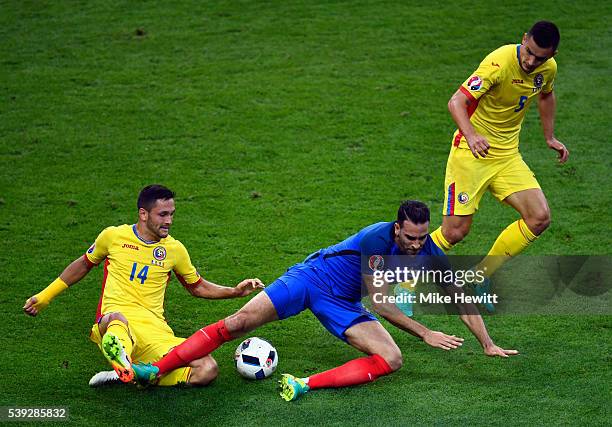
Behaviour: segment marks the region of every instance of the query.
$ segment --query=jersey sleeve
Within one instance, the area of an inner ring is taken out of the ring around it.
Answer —
[[[554,88],[554,83],[556,76],[557,70],[557,66],[556,61],[552,58],[548,60],[551,62],[551,69],[549,77],[546,80],[542,89],[542,93],[543,93],[547,94],[552,92]]]
[[[177,261],[173,269],[173,270],[180,282],[184,285],[191,285],[196,283],[200,281],[200,276],[196,269],[192,264],[187,250],[182,243],[178,242],[177,255]]]
[[[364,235],[359,243],[361,258],[361,273],[367,275],[373,275],[375,270],[382,270],[384,267],[385,259],[385,255],[387,255],[388,243],[378,229],[375,229],[368,232]]]
[[[502,72],[502,66],[500,62],[495,59],[493,55],[488,55],[480,64],[476,71],[466,79],[460,87],[460,91],[464,93],[469,98],[478,99],[488,91],[492,87],[496,85],[500,80]]]
[[[91,266],[99,265],[107,256],[109,252],[109,248],[114,238],[116,231],[116,227],[111,226],[103,230],[98,236],[95,241],[91,246],[86,252],[84,256],[85,261]]]

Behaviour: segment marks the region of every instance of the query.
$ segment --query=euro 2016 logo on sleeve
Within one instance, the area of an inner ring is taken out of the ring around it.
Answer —
[[[166,250],[163,246],[159,246],[155,248],[154,247],[153,254],[154,258],[158,261],[163,261],[166,257]]]
[[[96,243],[92,244],[90,248],[87,251],[88,254],[94,253],[93,252],[95,248],[95,244]]]
[[[458,194],[457,198],[460,204],[465,204],[469,201],[469,197],[467,193],[466,192],[462,192]]]
[[[371,270],[376,271],[376,270],[380,271],[383,269],[384,265],[384,260],[383,256],[379,255],[372,255],[369,259],[368,265]]]
[[[475,91],[479,90],[481,88],[482,82],[481,78],[480,77],[475,75],[471,77],[468,81],[467,86],[468,86],[470,90]]]

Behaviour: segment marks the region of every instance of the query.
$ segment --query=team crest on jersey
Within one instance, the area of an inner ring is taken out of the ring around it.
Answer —
[[[95,248],[95,242],[94,245],[93,243],[87,251],[88,254],[92,254],[94,252]]]
[[[469,197],[467,193],[466,192],[462,192],[458,194],[457,198],[460,204],[465,204],[469,201]]]
[[[467,86],[468,86],[470,90],[474,91],[479,90],[482,84],[482,81],[480,77],[475,75],[471,77],[468,81]]]
[[[383,256],[379,255],[372,255],[369,259],[368,265],[371,270],[376,270],[380,271],[383,269],[384,265],[384,260]]]
[[[153,254],[154,258],[158,261],[163,261],[166,257],[166,250],[163,246],[159,246],[155,248],[154,247]]]
[[[540,89],[542,87],[544,80],[543,74],[539,73],[534,77],[534,86],[536,89]]]

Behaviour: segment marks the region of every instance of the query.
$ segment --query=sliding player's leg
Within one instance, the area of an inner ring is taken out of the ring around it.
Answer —
[[[323,286],[309,285],[308,290],[309,308],[327,330],[335,336],[368,355],[348,362],[338,367],[304,378],[299,378],[286,374],[281,378],[281,397],[287,401],[295,400],[310,389],[343,387],[356,385],[370,382],[381,376],[386,375],[400,368],[402,363],[401,352],[390,335],[382,326],[375,317],[364,308],[360,301],[351,301],[337,297],[328,291]]]
[[[362,357],[352,360],[338,367],[303,378],[299,378],[285,373],[281,381],[281,397],[288,401],[295,400],[308,391],[323,388],[333,388],[353,386],[371,382],[382,376],[387,375],[399,369],[402,365],[402,354],[390,335],[377,320],[369,320],[350,327],[345,333],[348,343],[369,356]]]
[[[268,296],[262,292],[251,300],[236,313],[215,323],[209,325],[197,331],[182,343],[178,345],[158,361],[152,364],[134,364],[133,367],[138,381],[147,383],[154,383],[161,377],[179,368],[187,367],[192,362],[205,357],[226,342],[230,341],[259,326],[277,318],[275,310]]]
[[[158,319],[149,319],[143,325],[136,318],[132,323],[138,343],[133,352],[133,361],[148,363],[157,361],[176,347],[185,342],[185,338],[177,337],[166,322]],[[214,380],[218,374],[218,367],[216,361],[209,355],[190,362],[187,366],[178,368],[168,372],[155,383],[160,386],[190,385],[195,386],[205,386]]]
[[[126,382],[132,381],[134,376],[131,363],[131,354],[133,350],[134,342],[130,329],[128,319],[120,312],[111,312],[102,316],[97,324],[93,326],[90,338],[98,344],[103,354],[111,365],[121,381]]]

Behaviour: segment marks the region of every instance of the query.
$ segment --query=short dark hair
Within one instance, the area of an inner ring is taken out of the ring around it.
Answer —
[[[174,199],[175,193],[166,187],[158,184],[154,184],[146,186],[142,189],[138,197],[137,205],[138,209],[143,208],[148,211],[152,209],[155,204],[157,200],[163,200]]]
[[[401,226],[404,220],[409,220],[415,224],[422,224],[430,221],[430,211],[426,204],[419,201],[411,200],[405,200],[400,206],[398,210],[397,223]]]
[[[547,21],[540,21],[535,23],[529,31],[528,35],[532,37],[536,44],[540,47],[545,49],[548,48],[552,48],[555,52],[559,44],[560,39],[560,35],[559,31],[557,27],[554,23]]]

